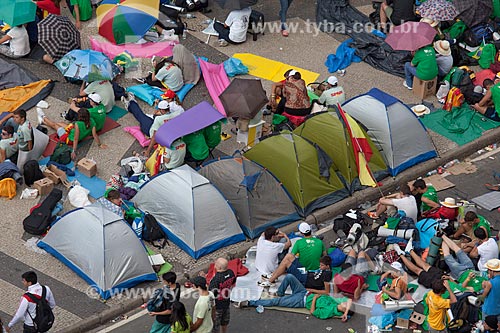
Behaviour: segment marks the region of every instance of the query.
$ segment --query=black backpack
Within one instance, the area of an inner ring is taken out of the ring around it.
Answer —
[[[25,231],[31,234],[36,235],[41,235],[45,233],[53,220],[52,211],[55,207],[62,197],[62,191],[56,188],[51,191],[51,192],[44,201],[27,216],[23,221],[23,227]]]
[[[65,165],[69,164],[71,161],[71,155],[72,149],[66,144],[62,142],[58,142],[50,158],[50,161]]]
[[[147,212],[146,212],[144,217],[144,221],[142,234],[142,238],[147,241],[151,242],[162,239],[164,240],[162,245],[156,247],[164,248],[166,244],[169,244],[167,235],[165,233],[154,216]]]
[[[23,169],[23,174],[25,183],[28,187],[33,185],[35,181],[45,178],[41,170],[40,169],[38,162],[35,160],[29,160],[24,164]]]
[[[46,293],[47,295],[46,287],[42,285],[42,295],[38,296],[27,292],[25,294],[32,302],[36,304],[36,310],[34,319],[31,315],[28,310],[28,314],[32,320],[36,330],[36,332],[48,332],[52,328],[55,318],[52,310],[46,299]]]

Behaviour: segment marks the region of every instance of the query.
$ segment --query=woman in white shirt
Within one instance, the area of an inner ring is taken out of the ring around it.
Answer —
[[[0,53],[10,58],[19,58],[27,55],[30,51],[29,41],[29,37],[27,31],[24,26],[20,25],[20,26],[13,27],[8,31],[6,35],[0,38]],[[8,45],[3,43],[8,42]]]

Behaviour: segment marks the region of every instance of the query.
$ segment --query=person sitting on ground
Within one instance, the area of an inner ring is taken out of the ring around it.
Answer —
[[[16,131],[17,137],[17,143],[19,151],[31,151],[33,147],[33,139],[32,128],[30,122],[26,118],[26,111],[22,110],[23,109],[19,109],[13,112],[13,118],[18,126],[17,133]]]
[[[284,110],[287,114],[295,116],[305,116],[310,114],[311,108],[311,103],[308,94],[307,88],[305,82],[302,78],[300,73],[292,69],[289,74],[288,79],[285,81],[284,86],[283,94],[286,99]]]
[[[433,45],[436,52],[436,59],[438,67],[438,81],[441,81],[450,71],[453,66],[453,58],[451,53],[450,44],[447,40],[438,40]]]
[[[412,190],[416,193],[421,195],[421,203],[420,210],[422,214],[432,209],[440,207],[440,203],[438,197],[437,192],[433,186],[426,184],[423,179],[417,179],[412,185]]]
[[[388,32],[387,24],[389,19],[396,27],[407,21],[416,21],[417,18],[415,14],[415,6],[413,0],[386,0],[381,4],[380,11],[380,23],[383,31]]]
[[[498,301],[500,298],[500,259],[490,259],[485,266],[488,271],[488,276],[489,280],[483,282],[482,286],[484,291],[481,297],[484,301],[482,308],[482,313],[483,317],[491,315],[499,317],[500,313],[500,302]]]
[[[185,111],[184,106],[183,108],[182,103],[179,99],[176,93],[172,90],[168,89],[162,96],[163,100],[168,102],[169,104],[169,108],[171,113],[177,114],[177,115]]]
[[[498,110],[500,110],[500,73],[497,73],[494,79],[494,85],[488,89],[484,97],[477,103],[471,106],[475,110],[486,117],[497,122],[500,122],[500,115]],[[493,106],[489,105],[493,102]]]
[[[383,213],[386,211],[389,206],[393,206],[405,213],[407,217],[412,218],[415,223],[417,220],[417,215],[418,211],[415,199],[411,193],[409,186],[406,184],[401,184],[399,192],[389,196],[380,198],[375,212],[368,212],[369,217],[376,219]]]
[[[440,202],[440,207],[436,209],[436,208],[429,210],[424,214],[421,215],[426,218],[443,219],[447,219],[451,221],[456,221],[458,214],[458,207],[454,198],[447,197],[443,202]]]
[[[150,127],[149,136],[151,140],[149,145],[144,153],[145,156],[149,156],[153,148],[156,144],[155,135],[159,128],[165,123],[179,115],[181,113],[175,112],[171,112],[169,102],[164,100],[163,100],[158,103],[158,112],[153,121]],[[139,118],[142,119],[142,117]],[[141,127],[142,129],[142,124]]]
[[[391,264],[391,270],[384,273],[380,276],[380,285],[384,284],[387,280],[387,278],[392,278],[392,281],[390,285],[385,284],[381,289],[383,293],[392,299],[397,300],[401,299],[405,295],[407,291],[408,283],[408,279],[407,275],[404,271],[401,263],[396,261]]]
[[[246,41],[247,30],[248,30],[251,12],[253,10],[249,7],[238,10],[231,11],[223,24],[219,22],[214,22],[214,28],[216,32],[217,30],[219,40],[218,42],[221,47],[227,46],[229,43],[234,44],[240,44]]]
[[[204,130],[202,129],[184,136],[183,135],[183,139],[186,144],[187,148],[186,161],[195,162],[200,162],[205,160],[209,156],[210,150],[208,145],[204,134]]]
[[[163,89],[167,88],[175,92],[181,89],[184,85],[184,81],[182,71],[178,65],[172,61],[165,58],[161,59],[154,56],[152,59],[152,63],[155,70],[149,74],[146,78],[141,78],[137,79],[139,82],[146,83],[151,86],[156,87]]]
[[[432,332],[445,332],[446,328],[446,320],[447,316],[446,313],[448,309],[452,306],[450,305],[457,302],[457,299],[449,285],[449,281],[447,280],[435,279],[437,280],[432,281],[432,290],[427,293],[426,303],[429,309],[428,317],[427,318],[431,333]],[[449,299],[445,299],[441,296],[447,291],[450,292],[449,293]]]
[[[183,44],[177,44],[173,48],[172,52],[173,56],[172,61],[177,64],[181,69],[184,81],[184,84],[197,84],[200,78],[201,72],[198,64],[195,57],[192,52],[187,49]]]
[[[283,93],[284,89],[284,85],[289,76],[289,73],[294,69],[288,69],[284,74],[284,79],[280,81],[273,83],[271,89],[271,95],[269,99],[268,110],[270,106],[272,111],[278,114],[283,113],[286,101],[286,99]]]
[[[11,125],[7,125],[1,130],[0,151],[0,163],[4,162],[6,159],[10,159],[12,157],[16,154],[18,150],[18,146],[16,140],[14,136],[14,129]]]
[[[371,259],[370,254],[364,251],[360,251],[357,255],[354,250],[350,250],[344,264],[341,265],[342,269],[341,273],[335,275],[333,279],[334,285],[334,294],[341,292],[353,297],[354,302],[360,298],[362,292],[368,288],[368,284],[365,282],[370,272],[378,272],[381,268],[376,266]],[[377,252],[373,249],[366,250],[375,256]]]
[[[66,0],[68,8],[76,20],[75,25],[77,29],[81,29],[81,21],[87,21],[91,19],[92,15],[92,6],[90,0]]]
[[[262,281],[261,286],[268,286],[273,283],[280,276],[286,273],[301,269],[306,272],[317,270],[320,266],[320,258],[326,254],[326,250],[322,240],[319,239],[312,236],[311,227],[307,222],[301,222],[298,227],[299,231],[303,237],[295,242],[291,252],[287,254],[272,275],[267,280],[269,281]]]
[[[451,277],[459,281],[464,273],[474,269],[474,265],[472,261],[466,253],[454,242],[445,235],[442,235],[443,241],[442,246],[441,244],[444,259],[450,271]],[[455,253],[456,259],[451,253],[452,250]]]
[[[101,81],[94,81],[89,83],[83,82],[80,88],[79,96],[84,97],[88,96],[92,94],[98,94],[101,98],[101,102],[105,107],[106,113],[109,113],[115,105],[115,96],[112,83],[108,80],[103,80]],[[80,107],[90,108],[90,105],[84,103],[80,103],[76,105]]]
[[[483,333],[499,333],[498,318],[495,316],[489,315],[491,316],[486,316],[483,321],[483,327],[484,331],[481,332]]]
[[[315,290],[306,288],[293,274],[287,274],[277,290],[275,297],[268,299],[249,301],[242,301],[237,303],[236,307],[240,308],[248,306],[255,307],[261,306],[266,307],[278,306],[292,308],[301,308],[306,307],[310,309],[310,313],[319,318],[324,319],[330,318],[334,316],[342,318],[342,321],[347,321],[347,315],[351,305],[352,301],[345,297],[339,298],[333,298],[329,296],[329,292],[322,291],[316,292]],[[285,295],[285,292],[289,286],[292,291],[292,295]],[[319,297],[326,302],[317,302]]]
[[[99,148],[105,149],[107,146],[101,142],[97,133],[95,121],[90,116],[90,112],[86,109],[83,108],[78,111],[78,120],[73,123],[67,124],[62,122],[58,123],[48,118],[41,109],[37,109],[38,116],[40,124],[43,124],[55,130],[59,138],[60,142],[64,142],[68,145],[73,147],[71,155],[72,159],[76,160],[76,152],[78,147],[78,143],[88,136],[92,135]]]
[[[103,129],[106,119],[106,111],[105,107],[101,102],[102,100],[100,95],[96,93],[92,93],[88,95],[87,102],[83,103],[88,106],[87,110],[89,111],[90,117],[94,120],[97,133]],[[73,98],[70,105],[70,109],[65,115],[65,119],[70,121],[74,121],[78,119],[78,111],[85,107],[79,107]]]
[[[473,244],[467,244],[475,239],[474,231],[479,228],[483,229],[486,233],[488,237],[491,237],[491,228],[490,224],[483,216],[479,215],[472,211],[468,211],[465,215],[463,220],[458,221],[460,222],[460,226],[457,230],[453,236],[454,239],[458,239],[464,236],[471,241],[464,242],[463,248],[473,246]]]
[[[338,86],[338,79],[334,76],[330,76],[327,80],[327,88],[321,95],[318,100],[319,103],[327,106],[341,104],[345,103],[345,93],[343,87]]]
[[[119,216],[124,217],[125,213],[124,209],[121,207],[122,203],[122,200],[119,191],[114,189],[111,189],[105,193],[105,195],[97,200],[100,203],[107,209],[111,211]]]
[[[487,234],[483,228],[477,228],[474,232],[474,234],[477,239],[478,240],[474,241],[473,247],[470,251],[469,256],[472,258],[479,258],[477,265],[478,269],[482,272],[486,271],[485,265],[487,261],[491,259],[498,258],[499,253],[499,249],[497,243],[494,238],[489,238]]]
[[[431,46],[425,46],[415,51],[412,62],[405,62],[405,81],[403,81],[403,86],[412,91],[413,84],[413,80],[414,76],[424,81],[432,80],[437,77],[438,73],[438,67],[434,48]]]
[[[4,36],[0,38],[0,53],[7,57],[12,58],[20,58],[25,56],[29,54],[30,50],[29,37],[26,29],[23,25],[19,25],[11,28]]]
[[[271,274],[278,268],[280,256],[282,254],[290,248],[291,242],[287,235],[276,228],[272,226],[270,226],[263,232],[258,240],[257,244],[255,264],[256,269],[263,274]],[[281,241],[285,239],[285,242]]]

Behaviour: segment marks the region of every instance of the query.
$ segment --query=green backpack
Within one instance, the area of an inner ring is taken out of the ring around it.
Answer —
[[[66,165],[70,163],[71,161],[71,153],[72,151],[70,147],[64,143],[59,142],[56,146],[53,153],[50,158],[50,161],[56,162],[57,163]]]

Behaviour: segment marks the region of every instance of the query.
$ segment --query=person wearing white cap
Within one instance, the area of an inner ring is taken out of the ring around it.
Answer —
[[[340,86],[338,86],[338,79],[334,76],[330,76],[327,80],[328,87],[321,95],[318,100],[319,103],[327,106],[341,104],[345,103],[345,94],[344,89]]]
[[[326,250],[322,240],[319,239],[312,236],[311,227],[307,222],[301,222],[298,227],[299,232],[301,233],[303,237],[295,242],[291,252],[287,254],[273,274],[269,277],[264,277],[267,281],[263,282],[271,284],[280,276],[288,272],[295,271],[303,271],[303,275],[308,271],[317,270],[320,266],[320,258],[324,255],[326,255]]]
[[[401,299],[405,295],[407,291],[407,287],[408,279],[407,275],[404,271],[401,263],[397,261],[391,264],[391,270],[382,274],[380,278],[381,283],[386,282],[387,278],[391,277],[392,281],[390,285],[384,285],[381,289],[381,291],[391,298],[397,300]]]
[[[155,139],[155,135],[158,129],[165,123],[174,118],[180,114],[179,112],[171,112],[170,110],[169,101],[163,100],[158,103],[158,115],[156,115],[150,128],[149,136],[151,139],[150,143],[147,149],[144,153],[145,156],[149,156],[153,148],[156,143]]]
[[[70,110],[66,113],[64,117],[66,120],[73,121],[77,120],[78,116],[77,112],[78,113],[81,108],[87,108],[89,112],[91,117],[95,122],[96,129],[98,132],[103,129],[106,118],[106,109],[102,103],[102,99],[100,95],[96,93],[90,93],[87,97],[86,107],[77,106],[77,103],[73,99],[70,105]]]
[[[106,113],[109,113],[115,105],[115,96],[113,86],[110,81],[106,80],[101,81],[94,81],[87,84],[84,81],[81,86],[79,94],[83,97],[94,93],[99,95],[101,97],[101,101],[98,103],[102,103],[105,107]]]
[[[439,81],[447,75],[453,66],[453,58],[451,53],[450,44],[447,40],[439,40],[434,43],[434,48],[436,52],[436,59],[438,67],[438,79]]]

